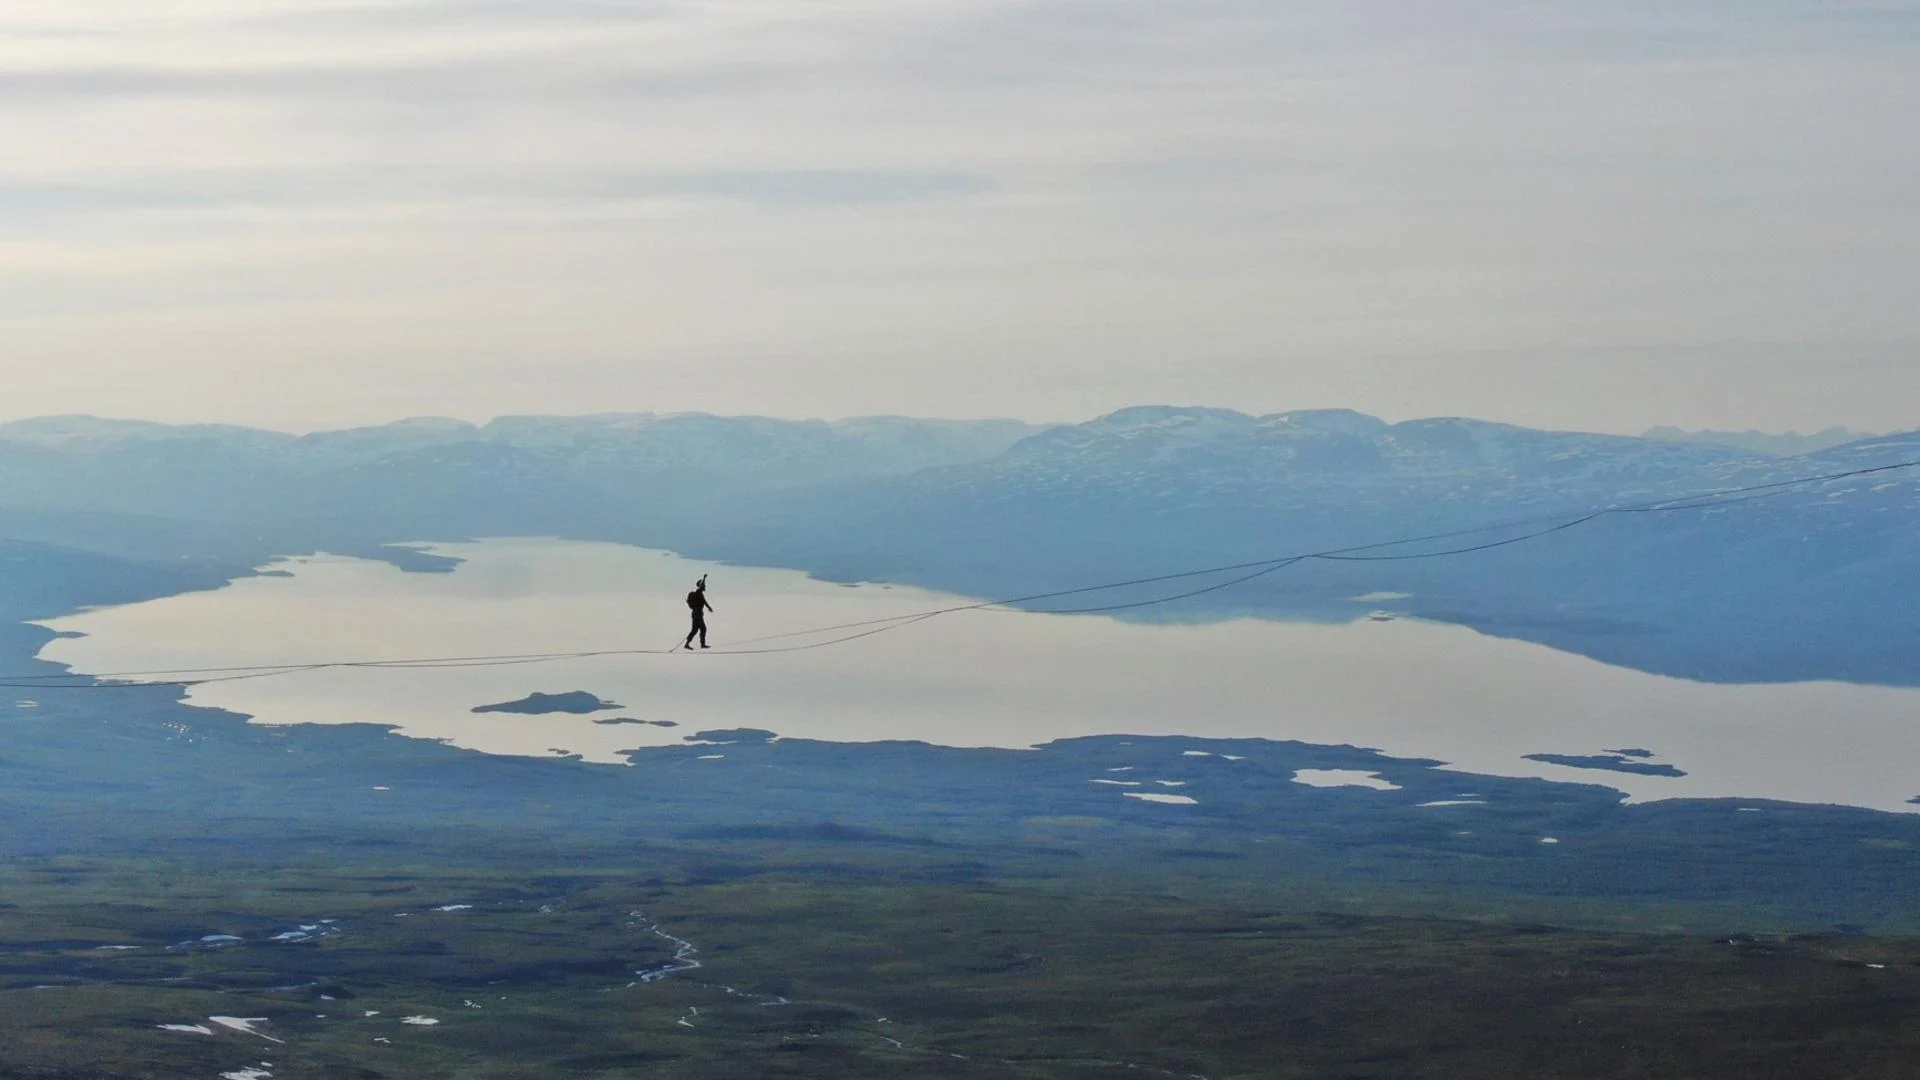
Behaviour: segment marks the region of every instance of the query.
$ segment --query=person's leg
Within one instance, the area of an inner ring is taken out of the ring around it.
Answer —
[[[708,648],[707,639],[707,627],[703,618],[699,624],[698,631],[700,642],[700,647],[704,649]]]
[[[702,628],[702,621],[696,617],[693,621],[688,634],[683,642],[682,648],[687,649],[691,648],[696,634],[700,632]]]

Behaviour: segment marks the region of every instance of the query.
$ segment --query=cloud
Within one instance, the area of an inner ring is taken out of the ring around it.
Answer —
[[[203,417],[216,387],[224,420],[320,400],[232,390],[337,362],[405,385],[444,386],[458,368],[474,412],[522,410],[521,395],[579,388],[580,405],[811,411],[940,411],[964,399],[982,411],[1065,417],[1170,395],[1266,410],[1325,402],[1401,413],[1472,410],[1476,388],[1512,418],[1568,426],[1903,426],[1884,387],[1807,389],[1824,356],[1885,373],[1920,339],[1919,145],[1904,130],[1920,103],[1920,34],[1911,5],[1863,0],[1530,0],[1182,0],[180,0],[18,1],[0,30],[0,321],[13,411],[112,411],[99,397],[164,369],[165,385],[126,392],[137,407]],[[1741,353],[1792,395],[1712,394],[1699,372],[1737,373]],[[703,364],[735,371],[734,389],[673,401]],[[393,397],[353,416],[351,387],[331,399],[329,420],[381,419]],[[522,378],[516,362],[573,376]]]
[[[211,218],[239,216],[256,222],[265,214],[297,215],[315,210],[378,215],[385,209],[417,213],[466,209],[469,215],[497,222],[512,214],[551,218],[556,207],[569,206],[583,213],[617,216],[638,207],[726,202],[769,208],[818,208],[875,206],[978,196],[994,189],[991,177],[949,171],[786,169],[693,172],[609,173],[583,176],[564,173],[439,174],[412,168],[404,171],[308,170],[263,173],[243,170],[183,171],[112,182],[0,182],[0,227],[54,229],[65,219],[113,214],[143,216],[150,222],[163,216],[188,217],[201,227]]]

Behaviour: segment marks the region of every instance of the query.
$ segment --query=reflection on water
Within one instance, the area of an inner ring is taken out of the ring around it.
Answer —
[[[829,648],[785,654],[727,654],[727,641],[917,611],[954,598],[904,587],[827,585],[794,572],[714,565],[617,545],[517,539],[433,547],[465,561],[453,574],[405,574],[387,564],[327,556],[278,563],[291,575],[244,579],[224,589],[74,615],[47,624],[88,636],[50,641],[42,656],[87,672],[287,662],[672,647],[684,633],[684,595],[701,573],[712,574],[714,652],[611,657],[524,666],[439,669],[337,669],[193,688],[190,702],[246,714],[268,724],[372,723],[486,752],[621,762],[626,748],[680,744],[696,732],[750,727],[832,742],[911,739],[956,746],[1024,747],[1063,737],[1119,733],[1271,738],[1375,747],[1393,755],[1434,757],[1464,771],[1606,784],[1638,798],[1744,796],[1905,810],[1920,787],[1920,691],[1832,684],[1723,687],[1652,676],[1461,628],[1403,620],[1334,626],[1241,621],[1201,626],[1146,626],[1102,618],[969,611]],[[473,707],[577,689],[621,704],[620,711],[581,715],[473,714]],[[1685,775],[1644,775],[1526,759],[1529,754],[1596,759],[1628,746]],[[676,725],[595,723],[617,716]]]

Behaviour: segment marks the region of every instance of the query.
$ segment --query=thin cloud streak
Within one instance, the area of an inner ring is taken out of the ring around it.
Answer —
[[[1903,129],[1920,104],[1920,12],[1868,2],[1511,2],[1024,0],[603,2],[237,2],[15,3],[0,25],[0,326],[10,414],[87,411],[318,426],[418,413],[700,408],[794,414],[960,411],[1051,419],[1141,400],[1200,400],[1264,410],[1333,403],[1398,415],[1466,411],[1559,426],[1636,430],[1649,424],[1898,427],[1920,424],[1900,396],[1920,333],[1920,146]]]

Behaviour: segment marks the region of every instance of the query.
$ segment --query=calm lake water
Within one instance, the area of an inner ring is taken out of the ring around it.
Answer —
[[[1286,739],[1439,759],[1464,772],[1607,784],[1639,800],[1722,795],[1920,811],[1907,801],[1920,793],[1920,691],[1847,685],[1717,686],[1653,676],[1458,627],[1402,620],[1331,625],[1242,620],[1204,625],[1141,625],[1099,617],[966,612],[827,648],[782,654],[728,653],[728,642],[945,606],[957,598],[905,587],[828,585],[791,571],[711,565],[629,546],[509,538],[427,548],[465,561],[451,574],[406,574],[385,563],[329,556],[293,559],[216,591],[76,614],[45,625],[86,636],[53,640],[41,656],[89,673],[230,665],[672,647],[685,632],[684,595],[701,573],[711,573],[712,653],[618,656],[509,667],[327,670],[194,687],[187,700],[277,724],[375,724],[489,753],[546,756],[565,752],[612,764],[629,748],[672,745],[701,730],[752,726],[792,737],[850,742],[907,738],[954,746],[1024,747],[1073,735],[1120,734]],[[1686,777],[1632,775],[1526,761],[1527,753],[1589,755],[1645,748]],[[476,706],[580,689],[624,706],[590,716],[471,713]],[[614,717],[674,722],[675,728],[593,722]]]

